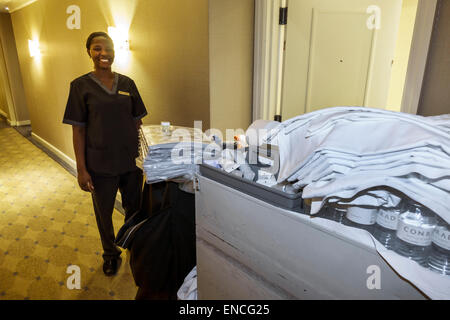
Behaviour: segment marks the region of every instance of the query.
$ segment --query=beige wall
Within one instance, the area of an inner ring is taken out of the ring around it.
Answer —
[[[419,103],[418,114],[425,116],[429,116],[445,114],[450,114],[450,92],[449,88],[450,80],[450,38],[449,34],[450,26],[450,0],[442,0],[438,2],[437,13],[429,50],[427,64],[424,77],[423,86]]]
[[[418,0],[403,0],[399,28],[394,57],[394,62],[392,69],[387,106],[387,110],[400,111],[401,109],[401,105],[409,57],[415,21],[418,3]]]
[[[251,122],[253,79],[253,68],[254,0],[209,0],[209,33],[210,55],[210,99],[211,127],[221,130],[225,134],[225,129],[247,129]]]
[[[106,31],[109,25],[124,25],[129,28],[129,35],[131,50],[125,59],[116,58],[113,70],[127,75],[134,79],[150,115],[144,118],[144,123],[158,123],[165,120],[177,125],[193,126],[193,120],[202,120],[205,128],[209,127],[208,6],[207,0],[80,0],[75,3],[81,8],[81,30],[69,30],[66,26],[67,17],[65,9],[76,2],[70,0],[39,0],[11,14],[25,91],[29,109],[33,132],[73,159],[71,126],[63,125],[62,121],[70,83],[73,79],[92,70],[92,64],[86,52],[85,43],[87,36],[94,31]],[[28,39],[39,39],[42,56],[38,58],[30,58],[28,47]]]
[[[12,25],[10,15],[6,13],[0,13],[0,48],[1,52],[0,61],[1,65],[0,68],[1,77],[5,90],[4,92],[6,101],[8,105],[7,109],[9,115],[9,107],[14,108],[15,111],[13,119],[10,114],[10,120],[21,122],[29,120],[29,115],[27,107],[19,64]]]

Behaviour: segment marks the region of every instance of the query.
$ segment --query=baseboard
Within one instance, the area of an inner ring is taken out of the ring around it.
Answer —
[[[31,125],[31,121],[30,120],[20,121],[12,121],[8,119],[6,119],[9,125],[13,127],[22,126]]]
[[[20,121],[11,121],[9,118],[9,117],[6,112],[0,109],[0,116],[4,117],[9,125],[13,127],[18,126],[22,126],[31,125],[31,121],[30,120]]]
[[[27,120],[23,121],[17,121],[15,122],[15,126],[22,126],[31,125],[31,121],[30,120]]]
[[[75,172],[76,172],[76,162],[61,151],[48,142],[44,139],[32,132],[31,135],[33,140],[35,141],[67,165]]]

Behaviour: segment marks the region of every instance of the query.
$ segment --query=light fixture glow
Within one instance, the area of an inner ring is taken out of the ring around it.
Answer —
[[[108,33],[109,35],[112,39],[114,43],[115,50],[118,51],[129,51],[130,47],[128,37],[128,32],[122,29],[121,29],[109,26],[111,27],[108,27]]]
[[[41,54],[40,49],[39,41],[37,40],[28,40],[29,51],[30,53],[30,57],[40,57]]]

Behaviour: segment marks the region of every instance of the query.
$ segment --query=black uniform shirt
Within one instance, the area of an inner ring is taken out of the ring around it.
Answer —
[[[64,116],[63,123],[86,127],[86,165],[89,172],[105,175],[116,175],[131,171],[136,169],[135,159],[138,155],[138,133],[136,127],[136,122],[148,114],[133,80],[123,75],[116,73],[112,91],[103,85],[91,72],[76,79],[71,82],[69,95]]]

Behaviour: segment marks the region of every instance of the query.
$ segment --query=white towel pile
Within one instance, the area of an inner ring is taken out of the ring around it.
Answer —
[[[202,162],[202,156],[209,153],[205,149],[208,144],[202,142],[203,133],[199,130],[196,132],[194,128],[182,127],[172,127],[169,135],[163,134],[161,125],[147,125],[141,127],[140,137],[141,155],[142,168],[145,172],[147,183],[153,183],[161,181],[174,179],[181,180],[191,180],[198,169],[198,164]]]
[[[271,130],[263,140],[264,143],[278,145],[280,156],[279,160],[280,164],[277,182],[289,181],[297,188],[303,188],[303,198],[312,199],[311,214],[317,213],[325,203],[392,207],[396,206],[404,195],[426,206],[450,224],[450,115],[434,117],[425,117],[377,109],[357,107],[334,107],[309,113],[287,120]]]

